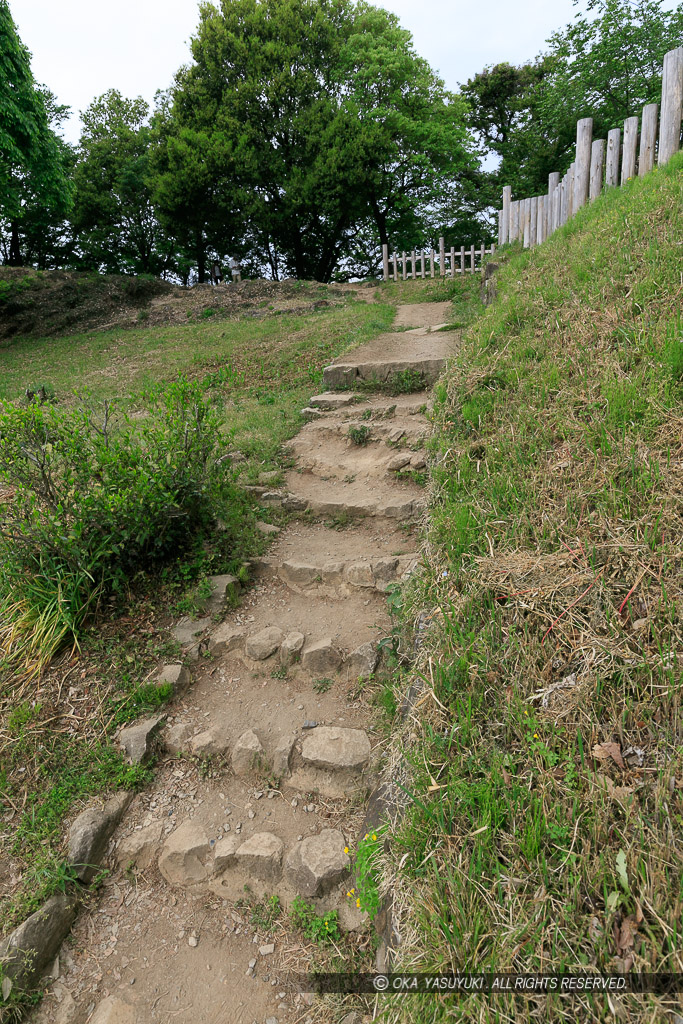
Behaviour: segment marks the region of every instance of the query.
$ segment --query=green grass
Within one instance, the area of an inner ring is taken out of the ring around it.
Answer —
[[[681,654],[683,650],[683,571],[680,558],[683,446],[681,239],[683,235],[683,153],[666,168],[605,194],[537,250],[508,253],[498,277],[498,300],[470,325],[458,356],[437,385],[426,566],[403,593],[404,650],[413,650],[415,619],[428,623],[413,674],[426,680],[417,741],[405,741],[403,786],[411,796],[411,810],[394,832],[385,883],[395,894],[398,928],[406,938],[398,959],[413,970],[681,972],[683,904],[683,748],[681,744]],[[463,997],[448,1004],[449,1021],[612,1021],[614,1015],[604,996],[496,999]],[[620,1021],[664,1020],[667,1000],[651,996],[619,998]],[[437,1018],[432,997],[385,1005],[386,1020],[424,1024]]]

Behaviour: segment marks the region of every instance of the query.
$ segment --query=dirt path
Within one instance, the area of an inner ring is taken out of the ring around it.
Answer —
[[[312,398],[311,420],[290,444],[295,463],[281,492],[265,492],[260,501],[314,514],[293,519],[255,568],[256,579],[237,609],[215,622],[180,623],[177,635],[186,642],[186,659],[192,667],[192,685],[173,702],[162,735],[165,748],[153,786],[133,799],[110,847],[109,872],[98,894],[80,915],[59,959],[59,975],[33,1019],[34,1024],[266,1024],[312,1021],[318,1017],[310,996],[293,991],[286,973],[308,970],[311,955],[278,924],[269,931],[264,901],[276,895],[285,909],[299,893],[321,912],[337,908],[342,928],[363,935],[368,925],[347,895],[349,861],[344,848],[355,846],[382,746],[360,680],[374,670],[377,643],[389,630],[385,596],[387,585],[410,571],[416,557],[415,523],[424,494],[409,472],[423,469],[428,393],[364,398],[344,392]],[[399,307],[397,324],[422,328],[421,334],[394,334],[383,351],[376,341],[344,358],[347,368],[383,358],[390,376],[394,356],[400,366],[454,343],[455,335],[425,331],[446,319],[448,303]],[[348,430],[362,431],[363,444],[353,443]],[[175,756],[179,753],[211,755],[208,760]]]

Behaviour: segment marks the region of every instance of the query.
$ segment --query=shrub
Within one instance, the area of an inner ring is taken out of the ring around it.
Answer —
[[[66,412],[47,405],[18,406],[0,402],[0,476],[16,490],[12,501],[4,505],[4,518],[0,520],[0,557],[4,569],[0,587],[0,661],[37,671],[66,642],[77,644],[79,631],[105,594],[124,592],[138,572],[150,570],[180,554],[210,530],[219,514],[224,527],[223,542],[235,541],[248,515],[245,499],[214,459],[220,424],[218,413],[205,402],[200,386],[181,381],[152,397],[149,417],[142,422],[116,421],[109,404],[97,415],[89,406]]]

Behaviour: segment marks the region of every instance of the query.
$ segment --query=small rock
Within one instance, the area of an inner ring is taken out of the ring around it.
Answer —
[[[131,763],[136,764],[145,762],[151,756],[155,738],[160,726],[165,720],[165,715],[158,715],[142,720],[134,725],[122,729],[119,735],[119,743]]]
[[[280,649],[280,662],[283,667],[287,668],[298,660],[305,641],[304,634],[295,631],[287,635],[282,642]]]
[[[187,651],[185,656],[197,661],[200,651],[200,641],[204,633],[212,624],[211,619],[207,617],[195,620],[185,616],[171,629],[171,633],[176,640]]]
[[[301,416],[305,419],[310,420],[319,419],[323,416],[323,412],[318,409],[310,407],[306,407],[301,410]]]
[[[285,581],[295,586],[304,587],[312,585],[321,575],[320,570],[314,565],[293,560],[289,560],[282,563],[279,572]]]
[[[189,669],[185,666],[181,664],[168,664],[163,666],[161,670],[156,678],[155,682],[158,687],[166,685],[170,685],[174,694],[180,694],[188,687],[191,681],[191,675]]]
[[[272,764],[273,772],[279,779],[288,774],[289,770],[291,756],[297,737],[293,734],[288,734],[279,738],[273,752]]]
[[[178,753],[184,749],[192,735],[192,726],[188,723],[179,723],[165,729],[162,735],[162,740],[165,748],[169,753],[174,754]]]
[[[360,1015],[355,1011],[351,1011],[342,1018],[340,1024],[362,1024],[362,1019]]]
[[[338,650],[334,647],[330,638],[326,638],[310,645],[304,649],[301,658],[301,662],[304,669],[314,676],[323,677],[338,670],[342,662],[341,656]]]
[[[308,501],[304,498],[298,497],[292,494],[288,494],[282,501],[282,507],[287,511],[304,511],[308,506]]]
[[[311,766],[337,770],[362,768],[367,764],[371,750],[370,742],[366,733],[362,730],[320,726],[307,736],[302,743],[302,759]]]
[[[426,460],[424,455],[418,453],[411,458],[410,463],[411,468],[415,470],[423,470],[426,466]]]
[[[389,582],[395,579],[396,575],[396,571],[399,564],[399,558],[395,556],[393,557],[387,557],[377,560],[372,563],[372,570],[374,579],[379,582]]]
[[[75,870],[76,876],[82,881],[88,883],[93,879],[104,857],[109,840],[125,811],[132,799],[132,793],[122,793],[111,798],[102,806],[91,807],[85,810],[76,818],[69,831],[67,862]]]
[[[302,726],[303,730],[310,730],[314,729],[318,727],[317,721],[313,720],[305,720]]]
[[[375,588],[375,581],[371,564],[366,562],[358,562],[348,566],[345,575],[346,581],[353,586],[360,587]]]
[[[254,834],[237,849],[237,857],[238,865],[254,877],[266,882],[276,882],[280,879],[282,871],[282,859],[284,848],[282,841],[272,833],[263,832]]]
[[[405,430],[401,428],[396,428],[389,433],[388,440],[392,443],[396,443],[405,435]]]
[[[256,966],[257,960],[252,958],[249,962],[248,964],[249,968],[253,969]]]
[[[378,654],[376,648],[371,642],[362,645],[350,653],[347,657],[345,664],[349,674],[353,679],[367,680],[374,673],[378,660]]]
[[[155,822],[147,827],[133,832],[119,841],[116,851],[116,860],[119,866],[125,870],[132,864],[143,870],[151,865],[162,834],[163,826],[161,822]]]
[[[253,810],[249,810],[248,813],[248,818],[250,819],[254,819],[255,817],[255,813]]]
[[[219,657],[238,649],[244,645],[245,631],[243,627],[237,627],[227,622],[223,622],[210,635],[208,644],[209,650],[214,656]]]
[[[248,657],[258,661],[265,660],[279,649],[284,639],[284,634],[278,627],[272,626],[266,628],[255,634],[247,638],[245,648],[246,653]]]
[[[272,954],[274,951],[274,943],[269,943],[259,947],[259,954],[262,956],[266,956]]]
[[[342,581],[346,564],[345,562],[329,562],[324,564],[321,571],[322,583],[326,585],[335,585]]]
[[[248,730],[239,737],[234,746],[232,753],[232,767],[235,775],[245,775],[259,766],[264,754],[262,745],[254,730]]]
[[[341,931],[346,932],[361,932],[367,929],[369,921],[369,915],[365,912],[361,911],[354,903],[343,901],[338,909],[338,920]]]
[[[227,606],[233,606],[237,603],[241,587],[239,580],[234,576],[226,574],[210,577],[208,581],[211,587],[211,592],[209,596],[204,602],[203,609],[205,614],[212,616],[222,614]]]
[[[198,938],[193,931],[188,938],[188,945],[191,947],[196,948],[199,942]]]
[[[209,866],[211,851],[207,835],[201,825],[189,820],[182,823],[166,840],[159,859],[159,869],[166,880],[172,884],[186,886],[206,881],[210,873]]]
[[[402,453],[392,457],[387,465],[387,470],[393,472],[398,472],[411,462],[411,455],[409,454]]]
[[[345,842],[342,833],[334,829],[325,829],[317,835],[311,836],[305,839],[292,849],[286,860],[285,873],[288,881],[303,895],[309,897],[322,896],[341,880],[349,870],[350,860],[345,851]]]

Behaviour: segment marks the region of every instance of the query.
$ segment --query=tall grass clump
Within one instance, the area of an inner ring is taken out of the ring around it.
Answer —
[[[423,692],[392,762],[410,809],[394,831],[384,884],[393,892],[395,929],[402,935],[396,969],[588,973],[683,973],[683,729],[681,671],[683,660],[683,453],[682,322],[683,153],[663,169],[604,194],[537,250],[508,252],[498,277],[498,299],[466,331],[460,351],[437,385],[430,510],[423,569],[404,593],[406,656],[415,649],[414,626],[418,623],[419,653],[413,671]],[[616,998],[584,993],[573,996],[456,997],[442,1010],[452,1021],[655,1021],[680,1008],[680,996],[623,994]],[[436,997],[410,999],[384,1008],[390,1021],[436,1021]]]
[[[149,414],[143,419],[118,418],[111,403],[95,408],[86,403],[67,411],[51,405],[0,403],[0,479],[7,487],[0,509],[0,668],[36,674],[64,645],[77,645],[83,625],[97,614],[103,599],[124,594],[136,578],[181,555],[221,518],[223,545],[236,542],[249,516],[245,500],[216,458],[221,416],[205,399],[201,387],[182,380],[151,396]]]

